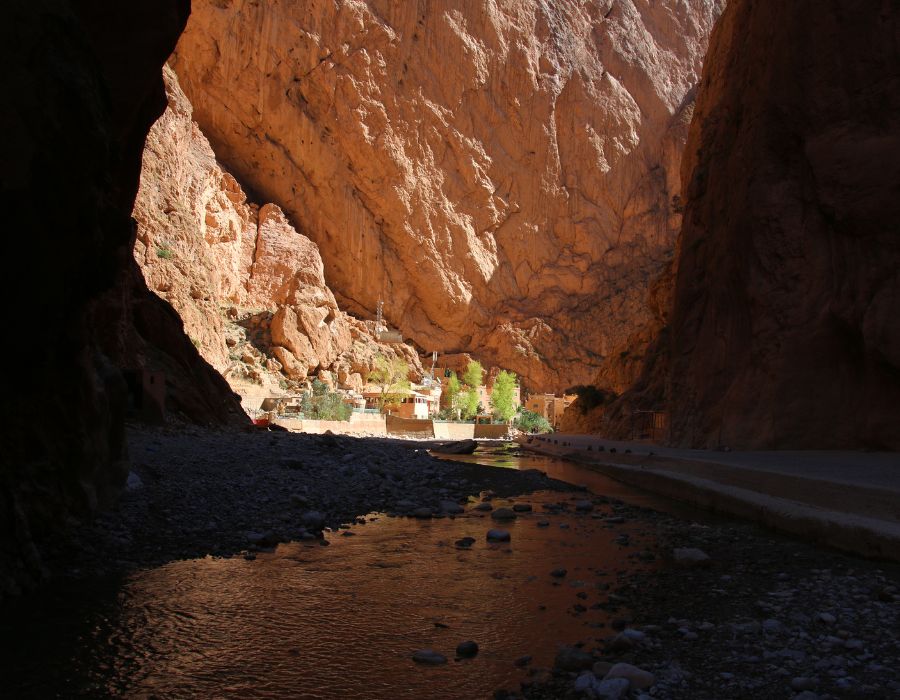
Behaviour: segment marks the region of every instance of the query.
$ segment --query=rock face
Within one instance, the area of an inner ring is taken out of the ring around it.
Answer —
[[[172,305],[183,320],[185,331],[207,361],[241,394],[278,395],[286,378],[302,382],[318,373],[344,388],[361,389],[377,354],[402,355],[420,375],[419,358],[411,347],[379,344],[374,337],[374,325],[354,319],[341,311],[325,280],[323,261],[315,244],[292,227],[279,207],[271,203],[260,206],[249,201],[237,180],[220,166],[209,143],[192,117],[192,108],[171,69],[165,67],[164,76],[169,107],[149,133],[144,154],[140,188],[133,213],[138,225],[134,254],[149,288]]]
[[[732,0],[711,41],[684,164],[686,204],[672,326],[670,387],[673,439],[681,444],[809,448],[900,447],[900,170],[900,80],[898,48],[900,13],[896,4],[849,1],[767,3]]]
[[[608,357],[618,357],[653,316],[647,302],[648,286],[670,260],[680,221],[680,155],[692,109],[691,91],[699,74],[708,33],[725,0],[558,2],[441,3],[435,6],[396,2],[198,0],[172,63],[218,156],[241,181],[282,209],[320,249],[331,286],[343,308],[370,318],[378,299],[384,299],[386,317],[423,348],[449,352],[478,350],[486,362],[514,369],[533,389],[557,389],[591,380]]]
[[[4,259],[10,269],[3,277],[2,296],[15,315],[15,334],[28,345],[27,358],[5,373],[0,431],[3,447],[0,474],[0,597],[16,591],[43,576],[39,544],[66,519],[86,517],[123,487],[127,473],[123,430],[125,391],[122,376],[97,350],[88,309],[100,293],[111,288],[132,241],[131,211],[137,186],[144,136],[166,105],[159,71],[187,19],[189,4],[179,0],[89,3],[36,0],[4,6],[0,34],[4,86],[2,161],[0,200],[7,215]]]

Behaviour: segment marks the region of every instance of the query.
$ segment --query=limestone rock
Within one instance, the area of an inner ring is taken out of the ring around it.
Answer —
[[[316,244],[294,228],[278,205],[250,203],[237,180],[221,166],[207,139],[193,120],[193,108],[181,89],[173,71],[167,66],[163,72],[169,108],[152,128],[144,150],[141,183],[133,214],[138,226],[134,254],[149,288],[172,305],[182,319],[185,331],[204,358],[240,393],[279,394],[284,376],[301,384],[318,371],[335,370],[342,388],[361,390],[378,354],[404,357],[417,375],[422,373],[417,353],[408,345],[386,346],[375,341],[373,322],[357,321],[341,311],[325,280],[324,266]]]
[[[224,163],[255,192],[275,203],[320,247],[331,289],[344,310],[371,318],[379,298],[384,298],[387,319],[423,348],[483,351],[483,361],[514,369],[530,388],[560,389],[589,381],[654,317],[648,301],[649,284],[669,262],[680,223],[680,156],[708,34],[725,0],[608,1],[593,3],[471,3],[456,7],[372,1],[275,0],[264,3],[197,0],[173,61],[200,124]],[[612,374],[634,373],[635,364]]]

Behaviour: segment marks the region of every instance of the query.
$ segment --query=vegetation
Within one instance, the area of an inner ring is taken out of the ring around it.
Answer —
[[[524,432],[537,432],[539,433],[552,432],[552,427],[548,420],[543,416],[537,413],[527,410],[520,406],[515,421],[518,428]]]
[[[514,403],[516,384],[516,374],[502,369],[498,374],[494,382],[490,399],[490,403],[495,417],[499,420],[504,422],[508,421],[515,415],[516,411]]]
[[[379,406],[382,411],[386,405],[396,401],[400,395],[408,393],[410,389],[410,382],[408,378],[409,370],[409,364],[400,357],[389,358],[379,353],[375,359],[375,369],[370,372],[368,380],[380,388]]]
[[[156,253],[159,258],[168,259],[166,260],[173,258],[174,254],[172,250],[166,246],[160,246],[156,248]]]
[[[450,376],[447,383],[447,388],[444,397],[444,402],[447,410],[452,418],[458,417],[458,411],[461,407],[461,384],[455,372],[451,372]]]
[[[461,414],[463,419],[470,420],[474,418],[480,411],[480,405],[479,394],[476,388],[470,388],[461,394]]]
[[[577,405],[582,416],[598,406],[607,406],[617,398],[617,394],[613,392],[590,385],[580,385],[568,389],[565,393],[574,393],[578,395]]]
[[[304,394],[301,401],[301,409],[305,417],[318,420],[346,421],[350,419],[352,408],[344,402],[341,394],[329,391],[328,385],[314,378],[311,391]]]
[[[483,377],[483,368],[480,362],[474,360],[469,362],[462,376],[462,381],[469,387],[476,390],[482,385]]]

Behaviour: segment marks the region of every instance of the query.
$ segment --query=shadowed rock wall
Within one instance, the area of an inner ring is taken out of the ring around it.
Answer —
[[[684,160],[686,203],[672,325],[671,403],[673,439],[681,444],[769,447],[900,447],[900,5],[882,0],[770,1],[735,0],[730,4],[711,41]]]
[[[191,377],[214,395],[218,386],[186,338],[179,338],[181,322],[168,306],[151,299],[130,256],[135,232],[130,214],[137,190],[144,136],[166,105],[160,71],[190,13],[188,0],[111,2],[91,1],[35,0],[6,6],[0,26],[3,90],[0,200],[7,217],[4,258],[9,268],[0,283],[8,311],[7,324],[26,349],[5,373],[0,430],[3,445],[0,484],[0,596],[16,591],[44,574],[38,544],[65,521],[85,517],[117,494],[127,473],[123,426],[127,397],[121,373],[99,349],[96,336],[114,337],[116,328],[143,322],[145,338],[168,338],[167,357],[191,370]],[[104,293],[135,315],[113,314],[120,325],[97,327],[93,320],[111,318],[100,308],[90,309]],[[124,341],[118,348],[124,361],[132,357]],[[230,394],[218,397],[220,412]],[[202,386],[182,392],[204,391]]]

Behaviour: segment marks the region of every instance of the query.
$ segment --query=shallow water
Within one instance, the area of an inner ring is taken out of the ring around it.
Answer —
[[[544,513],[541,505],[585,496],[547,491],[513,500],[531,503],[536,510],[503,527],[511,531],[511,544],[488,544],[484,533],[497,524],[481,513],[425,521],[372,515],[366,525],[353,527],[354,537],[329,534],[330,546],[290,543],[249,562],[242,557],[178,561],[116,581],[89,581],[77,590],[42,590],[40,601],[25,599],[3,621],[3,636],[18,643],[0,662],[8,697],[74,695],[147,697],[488,698],[497,687],[516,687],[527,672],[512,663],[523,654],[533,655],[535,665],[550,665],[557,645],[607,635],[608,612],[590,606],[608,600],[604,584],[615,584],[616,576],[646,565],[627,555],[650,544],[652,535],[642,523],[608,526],[601,517],[612,513],[603,505],[593,515]],[[473,460],[514,468],[537,468],[574,483],[587,483],[595,493],[646,502],[646,498],[577,465],[526,456],[518,457],[499,452]],[[445,666],[423,667],[412,663],[411,654],[422,647],[437,650],[450,659]],[[473,660],[453,661],[455,645],[471,638],[482,648]],[[453,541],[466,535],[477,539],[470,551],[457,549]],[[624,531],[631,535],[632,546],[624,549],[613,540]],[[562,580],[549,576],[558,566],[569,570]],[[550,520],[550,527],[537,527],[540,519]],[[494,507],[510,503],[498,498]]]

